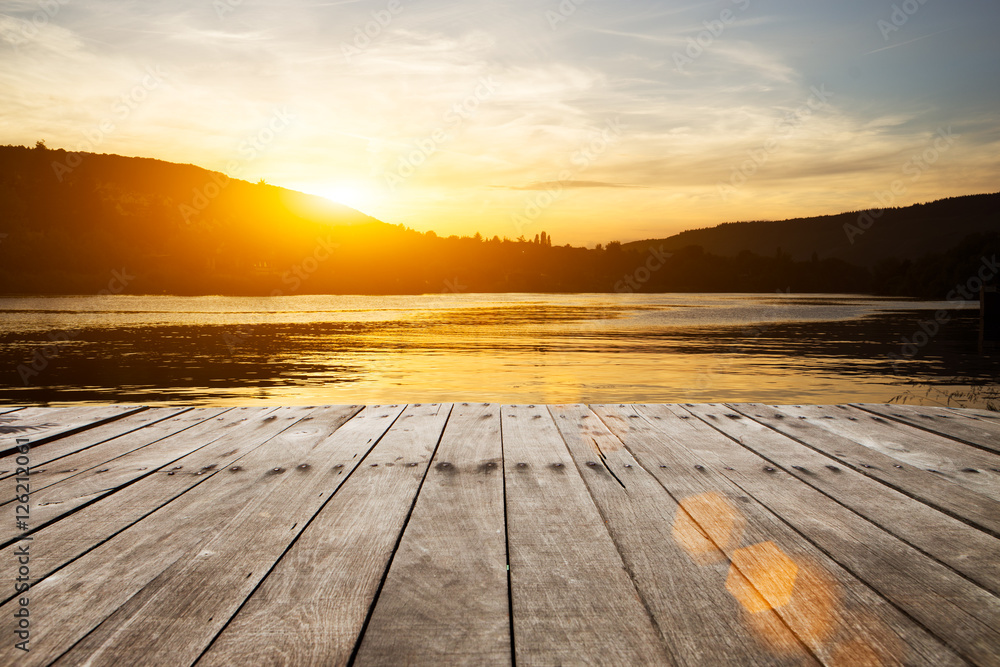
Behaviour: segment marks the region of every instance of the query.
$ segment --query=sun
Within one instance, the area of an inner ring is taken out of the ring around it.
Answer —
[[[294,188],[306,193],[313,194],[365,213],[372,209],[376,203],[375,193],[369,184],[359,181],[340,181],[328,183],[314,183],[302,184]]]

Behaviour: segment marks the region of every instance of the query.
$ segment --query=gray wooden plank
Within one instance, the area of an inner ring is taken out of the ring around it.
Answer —
[[[939,408],[916,408],[912,406],[905,406],[874,404],[856,404],[855,407],[885,418],[896,420],[994,453],[1000,454],[1000,423],[961,414],[949,409]]]
[[[989,421],[996,423],[1000,422],[1000,412],[991,410],[968,408],[944,408],[959,414]]]
[[[32,431],[36,431],[47,424],[54,424],[79,413],[82,406],[50,407],[38,407],[30,406],[6,411],[0,420],[0,436],[6,437],[13,435],[20,437],[27,437]]]
[[[502,665],[512,663],[508,593],[500,416],[498,404],[455,404],[399,545],[357,654],[354,665]]]
[[[44,528],[32,536],[31,577],[36,584],[83,555],[88,553],[155,512],[184,497],[186,493],[306,416],[309,412],[302,408],[264,408],[237,408],[213,420],[224,434],[206,436],[210,444],[195,451],[165,471],[161,471],[75,512],[70,521],[59,521]],[[0,572],[13,578],[16,544],[1,549]],[[12,596],[12,592],[3,597],[6,604]]]
[[[63,437],[82,431],[88,430],[146,409],[142,406],[123,406],[115,405],[97,406],[86,405],[74,407],[39,409],[35,411],[22,410],[0,417],[0,457],[6,457],[17,452],[17,439],[28,438],[32,451],[32,465],[35,465],[34,459],[39,458],[41,463],[46,460],[44,450],[35,452],[36,448]]]
[[[224,408],[206,408],[193,410],[106,443],[115,445],[114,451],[107,452],[103,445],[90,448],[64,458],[43,473],[35,473],[30,476],[31,523],[33,530],[72,512],[81,506],[92,502],[142,478],[150,475],[188,455],[225,434],[215,418],[230,409]],[[14,525],[0,524],[0,544],[5,545],[18,535]],[[117,454],[114,459],[106,460],[104,456]]]
[[[128,437],[149,426],[191,410],[191,408],[149,408],[94,428],[63,437],[31,451],[32,464],[31,468],[33,480],[37,482],[44,475],[52,473],[50,464],[63,459],[68,456],[82,453],[92,448],[98,448],[98,451],[116,452],[122,441],[128,441]],[[0,458],[0,479],[14,475],[16,454]],[[109,454],[106,459],[112,458],[113,454]]]
[[[733,483],[713,468],[713,454],[672,426],[670,416],[654,412],[664,406],[592,406],[594,410],[619,437],[641,465],[656,475],[665,487],[684,502],[699,498],[721,498],[711,504],[720,508],[705,514],[737,513],[740,521],[728,520],[743,529],[716,545],[733,564],[724,585],[745,605],[745,619],[766,638],[772,630],[756,612],[768,608],[775,609],[785,624],[825,663],[838,662],[837,656],[847,646],[858,641],[885,661],[928,665],[963,664],[962,660],[926,630],[907,617]],[[691,416],[686,421],[714,434],[708,426]],[[649,420],[637,411],[649,410]]]
[[[777,654],[758,641],[753,629],[744,623],[740,605],[721,583],[725,581],[730,566],[720,551],[712,550],[719,558],[692,557],[673,535],[688,526],[686,514],[681,521],[674,520],[680,510],[676,501],[657,480],[634,459],[622,443],[587,406],[549,406],[561,434],[604,519],[629,572],[679,665],[745,665],[816,664],[815,659],[770,608],[760,613],[771,617],[766,623],[777,630],[774,640],[782,646]]]
[[[53,664],[125,664],[163,665],[193,663],[264,577],[334,491],[345,474],[345,464],[356,464],[372,444],[357,438],[363,432],[373,442],[391,421],[391,413],[384,419],[357,418],[357,423],[378,422],[372,426],[352,429],[346,437],[337,431],[359,411],[356,406],[331,406],[313,409],[309,415],[242,459],[237,471],[232,468],[206,481],[175,504],[140,523],[139,528],[163,535],[168,522],[184,522],[183,529],[168,531],[172,543],[182,543],[176,557],[160,547],[154,555],[170,564],[157,578],[139,590]],[[123,549],[121,538],[114,557],[135,560],[148,550]],[[116,569],[105,567],[87,574],[88,583]]]
[[[809,420],[800,420],[775,408],[758,404],[729,404],[733,410],[836,460],[839,464],[860,472],[920,501],[989,533],[995,537],[1000,537],[1000,503],[988,497],[953,483],[940,475],[898,460],[857,442],[816,425]]]
[[[822,493],[741,446],[719,431],[702,428],[702,423],[712,425],[725,417],[713,413],[701,423],[679,417],[691,414],[676,407],[660,408],[642,409],[666,417],[659,425],[668,429],[692,448],[705,453],[711,467],[775,514],[847,570],[865,582],[966,660],[982,665],[1000,660],[996,650],[1000,645],[1000,598],[863,518]]]
[[[73,663],[81,662],[65,652],[72,650],[74,657],[98,640],[107,639],[100,629],[114,626],[153,599],[171,574],[183,569],[193,560],[211,560],[212,550],[205,547],[227,532],[227,526],[242,514],[258,507],[270,479],[262,470],[270,459],[281,459],[282,450],[269,451],[259,440],[241,459],[240,464],[215,473],[177,470],[157,473],[128,488],[162,477],[190,476],[207,478],[203,482],[35,585],[32,612],[48,619],[34,638],[37,642],[22,664],[49,664],[58,658]],[[317,410],[310,408],[283,411],[279,409],[255,422],[253,432],[265,431],[267,443],[283,432],[303,430],[302,421]],[[95,665],[115,660],[113,652],[98,652],[90,654]],[[121,660],[129,664],[150,664],[144,657]],[[250,435],[245,431],[239,440],[226,445],[231,451]],[[260,491],[256,503],[246,504],[254,491]],[[147,622],[168,621],[149,616]],[[175,638],[170,644],[186,645]],[[218,593],[203,581],[206,590]],[[243,463],[249,460],[249,468],[243,468]],[[118,628],[124,635],[128,627]]]
[[[520,664],[675,664],[632,581],[585,484],[574,464],[549,412],[542,406],[503,406],[502,415],[510,571],[516,661]]]
[[[6,405],[0,407],[0,416],[4,415],[21,410],[24,410],[26,406]]]
[[[448,419],[450,405],[411,405],[340,487],[199,660],[200,667],[248,663],[256,665],[346,665],[355,648],[372,605]]]
[[[781,469],[820,491],[921,551],[946,564],[995,594],[1000,595],[1000,543],[996,538],[846,466],[831,470],[828,466],[836,461],[722,405],[689,405],[684,408],[765,459],[773,466]]]
[[[939,477],[1000,502],[1000,456],[956,442],[946,437],[891,420],[850,406],[803,406],[781,406],[782,412],[801,421],[813,424],[854,441],[897,460],[929,471],[934,470]]]
[[[193,408],[151,408],[103,426],[61,439],[46,446],[44,454],[45,462],[29,466],[33,490],[42,488],[81,471],[108,461],[137,447],[153,441],[145,436],[147,432],[158,432],[164,423],[182,414],[191,412]],[[16,457],[12,456],[6,459],[11,465],[10,470],[0,470],[0,480],[14,474],[13,463]],[[87,437],[90,433],[94,438]]]

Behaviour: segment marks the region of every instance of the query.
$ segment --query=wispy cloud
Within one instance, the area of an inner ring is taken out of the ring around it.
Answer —
[[[124,3],[111,0],[66,3],[35,32],[24,28],[40,8],[33,0],[8,0],[0,17],[0,131],[4,142],[76,147],[111,113],[111,106],[141,81],[148,66],[168,72],[170,78],[102,136],[99,151],[146,155],[222,169],[277,108],[287,109],[297,121],[253,162],[253,173],[276,184],[351,184],[369,193],[363,210],[392,221],[446,233],[468,233],[470,210],[483,234],[510,234],[510,211],[523,210],[525,197],[561,182],[564,192],[537,223],[566,242],[600,239],[602,226],[613,216],[621,240],[733,219],[791,216],[870,205],[871,189],[885,186],[941,124],[961,128],[964,138],[935,169],[907,191],[914,201],[967,192],[996,177],[999,90],[983,84],[1000,76],[1000,49],[990,29],[1000,18],[1000,7],[969,0],[925,4],[887,47],[876,25],[886,8],[862,3],[751,3],[724,31],[707,39],[701,33],[736,2],[635,0],[619,3],[579,3],[554,27],[545,12],[561,11],[559,2],[462,3],[400,0],[401,10],[386,19],[385,4],[350,0],[232,3],[232,11],[219,16],[210,2]],[[716,185],[776,134],[780,121],[807,103],[812,86],[825,86],[834,94],[829,104],[797,125],[731,202],[719,202]],[[700,38],[703,52],[684,72],[676,69],[673,55]],[[411,159],[420,163],[402,187],[387,188],[385,175]],[[495,81],[495,91],[476,97],[484,80]],[[618,122],[620,134],[607,136],[610,121]],[[921,48],[888,52],[926,39]]]

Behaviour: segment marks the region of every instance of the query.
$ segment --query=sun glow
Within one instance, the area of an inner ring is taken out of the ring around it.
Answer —
[[[288,186],[293,189],[322,197],[336,203],[344,205],[370,215],[378,202],[377,192],[369,185],[360,181],[337,181],[339,182],[315,183],[304,183]]]

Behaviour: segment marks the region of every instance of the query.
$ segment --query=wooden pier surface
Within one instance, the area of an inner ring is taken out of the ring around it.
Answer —
[[[887,405],[822,406],[712,405],[505,405],[459,403],[365,406],[206,408],[106,406],[0,409],[0,470],[5,508],[0,526],[2,589],[0,664],[17,665],[700,665],[1000,665],[1000,414],[979,411]],[[26,567],[31,588],[18,594],[14,585]]]

